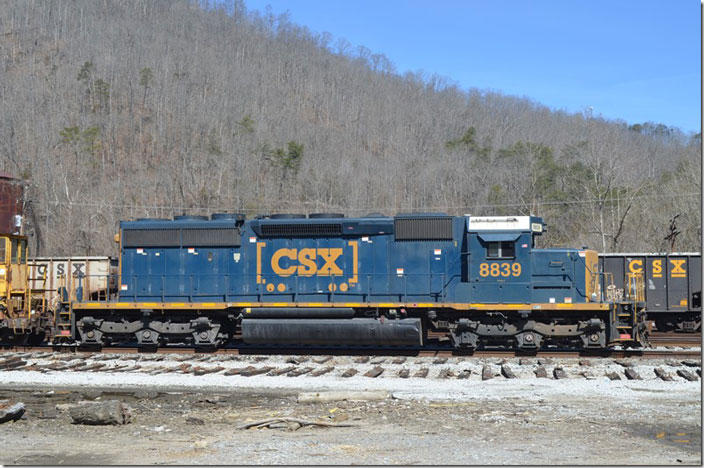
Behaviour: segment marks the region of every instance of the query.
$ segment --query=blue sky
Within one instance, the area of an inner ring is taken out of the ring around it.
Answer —
[[[289,12],[291,21],[317,33],[330,32],[335,39],[345,38],[355,47],[360,45],[387,56],[396,66],[399,72],[418,71],[446,76],[464,89],[475,88],[498,91],[507,95],[527,97],[551,108],[580,113],[591,106],[594,115],[624,120],[630,124],[650,121],[680,128],[686,132],[701,130],[701,27],[700,2],[691,0],[482,0],[345,0],[245,0],[248,9],[263,11],[269,4],[274,14]]]

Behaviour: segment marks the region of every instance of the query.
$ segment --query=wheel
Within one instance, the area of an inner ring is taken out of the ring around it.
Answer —
[[[655,320],[655,325],[658,331],[661,332],[670,332],[674,330],[674,326],[671,325],[667,320],[663,319],[659,320]]]

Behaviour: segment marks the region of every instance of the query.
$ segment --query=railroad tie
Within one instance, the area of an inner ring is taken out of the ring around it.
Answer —
[[[41,370],[43,366],[38,365],[37,363],[33,363],[33,364],[27,366],[19,369],[19,370],[26,371],[39,371]]]
[[[655,375],[660,379],[664,381],[673,381],[674,379],[672,375],[661,368],[655,368],[654,371]]]
[[[341,377],[348,378],[353,376],[357,374],[358,372],[358,370],[353,368],[349,368],[341,374]]]
[[[285,374],[292,371],[296,369],[296,366],[290,366],[279,369],[275,369],[271,371],[266,375],[270,376],[277,376]]]
[[[392,362],[392,364],[402,364],[406,362],[406,357],[400,356],[398,357],[396,357]]]
[[[286,359],[286,362],[292,364],[300,364],[308,361],[309,359],[308,357],[304,356],[293,356]]]
[[[27,361],[26,361],[21,358],[17,356],[13,356],[2,361],[0,361],[0,369],[7,370],[5,369],[10,369],[18,366],[17,362],[18,363],[24,363],[20,365],[25,365]]]
[[[489,365],[484,365],[482,371],[482,380],[487,380],[491,379],[495,376],[494,375],[493,371]]]
[[[121,369],[124,369],[130,366],[127,364],[118,364],[113,367],[110,367],[103,370],[106,372],[117,372]]]
[[[356,363],[360,363],[358,364],[367,363],[370,359],[370,357],[368,356],[360,356],[353,361]]]
[[[313,362],[317,364],[323,364],[329,361],[334,357],[331,356],[323,356],[321,357],[313,358]]]
[[[238,374],[245,377],[254,376],[267,373],[274,369],[273,367],[269,366],[264,366],[266,367],[257,368],[253,368],[250,370],[246,370],[243,371]]]
[[[404,378],[404,379],[409,377],[409,373],[410,373],[408,369],[401,369],[398,373],[398,377],[400,378]]]
[[[121,373],[122,372],[130,372],[135,371],[141,369],[141,366],[139,365],[134,365],[130,367],[126,367],[114,370],[113,372]]]
[[[28,362],[24,360],[15,360],[10,362],[5,362],[1,364],[0,365],[0,370],[15,370],[25,366]]]
[[[697,381],[698,379],[697,375],[694,373],[684,369],[678,369],[677,371],[677,375],[684,378],[689,381]]]
[[[243,372],[247,372],[251,371],[255,369],[253,366],[246,366],[248,367],[240,368],[236,368],[228,370],[224,372],[224,375],[228,376],[239,375]]]
[[[285,375],[288,377],[295,377],[306,374],[312,371],[314,367],[305,367],[295,370],[294,370]]]
[[[429,372],[429,368],[424,368],[426,367],[422,368],[414,374],[414,377],[417,378],[426,378]]]
[[[514,379],[517,377],[516,376],[510,367],[506,364],[502,366],[501,367],[501,372],[504,377],[508,379]]]
[[[323,375],[328,373],[336,369],[332,366],[328,366],[314,371],[309,374],[314,377],[315,377]]]
[[[382,374],[384,370],[381,366],[376,366],[364,374],[365,377],[375,378]]]
[[[457,379],[467,379],[469,378],[471,374],[471,370],[469,369],[464,369],[458,374]]]
[[[221,371],[225,369],[224,367],[220,366],[213,366],[215,367],[203,368],[199,368],[198,370],[194,370],[194,375],[202,375],[216,373]]]
[[[620,380],[622,380],[620,374],[617,372],[613,372],[613,371],[605,374],[611,381]]]
[[[542,365],[540,365],[540,366],[536,368],[534,372],[536,376],[536,378],[548,378],[548,375],[546,367]]]
[[[642,380],[641,376],[633,369],[633,368],[629,367],[625,369],[625,376],[630,380]]]
[[[85,367],[74,369],[74,371],[79,371],[83,372],[88,371],[94,371],[107,367],[107,364],[103,363],[93,363],[95,364],[86,365]]]
[[[564,369],[560,367],[556,367],[555,369],[554,367],[553,374],[554,378],[558,380],[562,379],[566,379],[569,377],[568,376]]]
[[[454,372],[453,372],[448,368],[444,368],[439,372],[438,377],[438,378],[443,379],[447,379],[455,376]]]

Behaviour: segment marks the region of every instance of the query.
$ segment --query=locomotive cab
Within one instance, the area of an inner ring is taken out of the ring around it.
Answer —
[[[544,232],[543,218],[532,216],[511,217],[470,217],[468,224],[469,247],[471,254],[469,281],[472,285],[473,302],[570,304],[589,302],[592,298],[596,275],[596,261],[597,255],[596,251],[557,248],[535,249],[535,238]]]

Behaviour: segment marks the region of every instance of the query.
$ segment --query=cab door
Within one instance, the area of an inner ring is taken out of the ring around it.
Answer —
[[[12,237],[10,240],[10,287],[13,292],[24,292],[26,288],[27,278],[27,243],[26,239]]]

